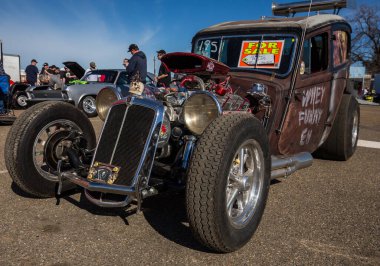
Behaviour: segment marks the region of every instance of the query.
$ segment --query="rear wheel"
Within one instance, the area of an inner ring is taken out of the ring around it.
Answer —
[[[341,101],[339,109],[332,128],[330,133],[324,144],[316,151],[314,155],[318,157],[326,159],[339,160],[344,161],[349,159],[353,154],[356,150],[359,132],[360,116],[360,112],[359,105],[357,101],[353,96],[348,94],[344,94]]]
[[[96,105],[96,101],[94,96],[85,96],[80,102],[79,107],[87,116],[88,117],[93,117],[97,116]]]
[[[34,196],[43,197],[55,196],[55,186],[58,179],[56,170],[58,162],[63,157],[63,151],[65,147],[70,147],[71,143],[70,135],[75,131],[83,133],[84,138],[87,140],[87,148],[91,148],[95,147],[96,141],[95,134],[91,123],[85,115],[76,108],[69,104],[61,102],[43,102],[31,107],[22,114],[15,122],[8,134],[4,153],[7,168],[14,182],[24,191]]]
[[[207,247],[218,252],[230,252],[238,249],[248,242],[257,228],[263,214],[269,189],[270,179],[270,167],[271,163],[267,135],[259,121],[250,115],[232,114],[219,117],[209,126],[201,137],[196,146],[189,170],[186,191],[187,211],[190,225],[196,238]]]

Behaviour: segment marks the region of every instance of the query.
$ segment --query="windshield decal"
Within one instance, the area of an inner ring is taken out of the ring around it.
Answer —
[[[205,40],[202,40],[198,41],[198,46],[195,52],[195,53],[208,57],[216,59],[218,58],[219,48],[220,43],[220,39],[209,39]]]
[[[257,68],[276,69],[280,68],[281,59],[283,51],[284,44],[284,40],[266,40],[261,42],[259,50],[258,48],[260,41],[243,41],[241,48],[240,57],[238,63],[238,68]]]

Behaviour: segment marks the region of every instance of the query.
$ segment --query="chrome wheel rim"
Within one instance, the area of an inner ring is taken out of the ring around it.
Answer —
[[[96,106],[95,99],[93,97],[89,96],[90,97],[85,97],[82,104],[83,105],[83,109],[86,113],[91,114],[95,112],[96,110]]]
[[[232,226],[236,228],[242,228],[247,225],[257,210],[261,194],[263,190],[265,166],[263,153],[259,143],[252,139],[244,142],[239,148],[235,154],[231,165],[228,177],[226,191],[226,209],[229,220]]]
[[[51,169],[46,162],[45,154],[45,150],[47,146],[49,138],[54,134],[61,131],[67,131],[80,130],[78,126],[74,122],[64,119],[56,120],[51,122],[42,128],[39,132],[34,142],[33,149],[33,162],[35,167],[39,173],[45,178],[50,181],[57,181],[56,169]],[[57,145],[56,150],[57,156],[60,156],[61,149],[65,146],[70,145],[69,141],[62,139],[62,142]]]
[[[358,138],[358,132],[359,122],[358,113],[359,112],[355,111],[353,119],[352,134],[352,147],[355,147],[357,138]]]
[[[21,95],[17,97],[17,104],[22,107],[25,107],[27,104],[26,99],[27,101],[27,97],[25,95]]]

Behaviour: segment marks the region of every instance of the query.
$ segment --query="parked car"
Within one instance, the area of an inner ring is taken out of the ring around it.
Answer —
[[[12,99],[12,106],[19,109],[22,109],[27,107],[27,100],[26,89],[31,85],[27,83],[17,82],[12,85],[11,86],[9,91],[10,95],[10,99]]]
[[[104,207],[123,207],[135,202],[139,211],[144,199],[170,187],[183,188],[186,192],[186,205],[189,224],[196,238],[209,249],[219,252],[229,252],[239,249],[250,240],[258,226],[264,211],[271,179],[285,177],[312,164],[312,153],[334,160],[348,160],[353,154],[357,145],[359,126],[359,105],[346,86],[349,68],[350,40],[351,27],[342,17],[335,15],[317,15],[306,18],[302,17],[223,23],[199,31],[192,40],[192,53],[168,53],[161,60],[175,74],[186,74],[178,83],[177,87],[156,92],[155,100],[135,94],[125,97],[112,87],[103,88],[97,96],[96,105],[99,115],[105,122],[97,144],[92,123],[77,109],[65,103],[53,101],[36,105],[24,112],[11,129],[6,140],[5,155],[7,168],[15,183],[25,192],[38,197],[52,197],[60,194],[68,182],[84,188],[84,195],[94,204]],[[324,5],[297,3],[299,9],[311,6],[311,10],[328,5],[337,10],[335,1],[324,1]],[[288,12],[298,8],[292,5]]]
[[[26,91],[27,98],[26,103],[33,104],[44,101],[53,101],[51,100],[68,102],[79,108],[81,110],[89,117],[93,117],[97,115],[95,103],[96,96],[101,89],[105,87],[111,87],[126,90],[128,90],[128,86],[126,80],[126,74],[125,69],[101,69],[92,71],[84,76],[85,70],[80,65],[75,62],[64,62],[63,64],[69,68],[77,77],[82,77],[81,79],[73,84],[66,86],[61,90],[55,90],[49,86],[39,86],[29,87]],[[147,80],[147,86],[151,87],[155,87],[154,76],[152,73],[148,73]]]

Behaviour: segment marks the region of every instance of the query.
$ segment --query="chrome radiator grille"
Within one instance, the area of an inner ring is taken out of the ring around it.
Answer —
[[[156,114],[155,110],[141,105],[131,105],[121,104],[112,107],[107,119],[95,153],[94,162],[107,164],[119,167],[120,171],[114,184],[128,186],[132,185],[133,180],[141,160],[146,143],[150,141],[149,137],[152,130]]]

